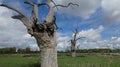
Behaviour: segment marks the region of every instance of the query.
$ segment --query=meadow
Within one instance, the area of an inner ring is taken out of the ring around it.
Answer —
[[[58,63],[59,67],[120,67],[120,56],[114,55],[112,56],[108,55],[94,54],[77,54],[77,57],[73,58],[72,57],[65,53],[58,53]],[[39,65],[40,60],[39,60],[40,58],[39,54],[1,54],[0,57],[0,67],[40,67],[40,63]]]

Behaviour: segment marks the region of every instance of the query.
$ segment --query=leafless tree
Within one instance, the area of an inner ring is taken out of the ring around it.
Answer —
[[[17,19],[21,21],[23,21],[21,22],[25,25],[28,32],[31,36],[35,37],[36,40],[39,47],[41,51],[41,67],[58,67],[57,60],[57,52],[56,45],[57,47],[56,42],[56,35],[55,22],[55,18],[56,18],[54,14],[54,9],[59,6],[62,7],[69,7],[70,5],[74,5],[79,6],[79,5],[71,3],[67,3],[69,4],[65,6],[66,5],[57,5],[54,3],[54,6],[49,3],[52,3],[55,1],[49,0],[47,2],[43,3],[38,3],[38,4],[31,2],[27,1],[23,3],[33,6],[31,7],[33,7],[32,14],[32,18],[29,18],[23,14],[23,13],[18,10],[17,9],[5,4],[0,4],[0,6],[8,8],[18,13],[18,15],[16,15],[12,16],[13,19]],[[40,23],[38,20],[39,16],[38,18],[38,7],[42,6],[43,5],[47,5],[49,8],[49,12],[45,19]]]
[[[70,40],[71,44],[71,55],[72,57],[76,57],[76,44],[77,40],[84,38],[86,37],[77,37],[77,36],[79,32],[77,28],[76,28],[74,32],[73,31],[74,34],[72,39]]]

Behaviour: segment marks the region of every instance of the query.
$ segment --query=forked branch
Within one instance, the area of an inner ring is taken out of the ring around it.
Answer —
[[[76,28],[74,33],[73,31],[74,34],[73,39],[75,42],[77,37],[78,31],[78,29]]]
[[[34,23],[38,23],[38,7],[44,5],[46,5],[46,3],[42,3],[36,4],[32,2],[27,1],[23,3],[33,6],[31,7],[33,7],[32,14],[32,20]]]
[[[32,14],[32,21],[35,23],[39,22],[38,21],[38,4],[36,4],[32,2],[27,1],[23,3],[33,6],[31,7],[33,7]]]
[[[67,4],[69,5],[56,5],[55,2],[52,0],[47,0],[49,1],[45,4],[49,7],[50,10],[46,18],[46,22],[51,23],[52,23],[54,19],[53,15],[54,17],[54,8],[58,6],[63,7],[70,7],[68,6],[73,5],[80,6],[78,4],[70,3]],[[52,2],[54,3],[54,6],[51,5],[51,1]]]

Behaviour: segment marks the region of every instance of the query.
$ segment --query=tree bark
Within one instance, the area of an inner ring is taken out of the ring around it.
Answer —
[[[72,53],[72,57],[76,57],[76,51],[73,51]]]
[[[72,57],[76,57],[76,50],[74,45],[72,45],[71,48],[71,55]]]
[[[53,31],[55,32],[51,35],[47,34],[51,32],[44,31],[42,32],[34,32],[33,35],[36,39],[37,41],[37,43],[40,49],[41,53],[40,56],[41,54],[41,67],[58,67],[57,60],[57,50],[56,45],[57,47],[56,42],[56,31]]]
[[[10,6],[4,4],[0,4],[0,6],[2,6],[10,9],[17,12],[19,14],[11,17],[14,19],[17,19],[21,21],[22,21],[22,22],[26,27],[28,32],[31,36],[35,37],[36,40],[39,47],[41,51],[41,67],[58,67],[57,60],[57,56],[56,41],[56,33],[55,28],[54,26],[56,21],[54,20],[56,20],[54,16],[54,8],[58,6],[64,7],[68,7],[70,4],[75,5],[77,4],[70,3],[66,6],[60,5],[56,5],[52,7],[51,2],[53,2],[52,0],[48,0],[48,1],[49,2],[45,3],[36,4],[32,2],[23,2],[25,3],[33,6],[32,15],[32,20],[23,14],[23,13],[16,9]],[[50,9],[50,10],[47,16],[43,22],[41,23],[39,23],[38,18],[38,7],[41,5],[47,5]]]
[[[57,60],[57,54],[56,47],[52,47],[54,48],[45,48],[41,49],[41,67],[58,67]]]
[[[77,34],[79,33],[77,28],[76,27],[74,34],[73,39],[71,39],[71,55],[72,57],[76,57],[76,50],[75,45],[76,47],[76,41],[82,38],[86,38],[85,37],[81,37],[77,38]]]

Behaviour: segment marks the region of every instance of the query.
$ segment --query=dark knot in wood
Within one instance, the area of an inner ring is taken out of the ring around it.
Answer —
[[[54,32],[54,28],[55,30],[54,25],[53,23],[40,23],[38,24],[34,24],[33,28],[32,26],[33,32],[37,32],[40,33],[38,32],[42,33],[47,32],[49,36],[53,36]]]

